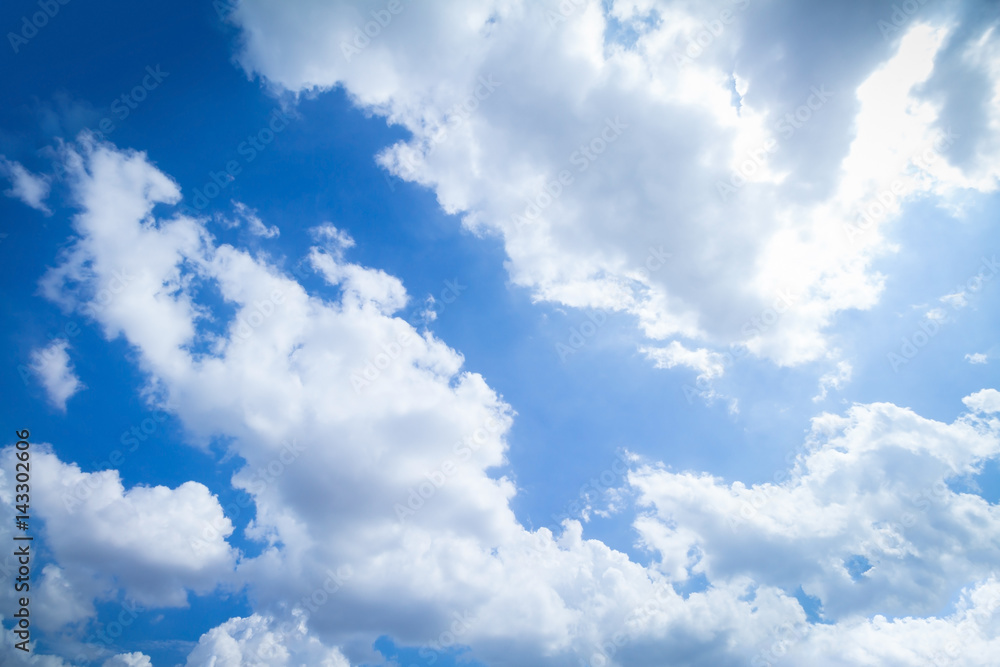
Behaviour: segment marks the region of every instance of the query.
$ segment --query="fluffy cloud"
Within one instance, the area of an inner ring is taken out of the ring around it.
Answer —
[[[36,598],[42,626],[55,628],[93,616],[92,598],[106,598],[120,588],[129,599],[148,606],[185,606],[188,589],[204,593],[215,589],[234,569],[235,553],[224,540],[233,530],[216,499],[203,485],[190,481],[172,490],[164,486],[123,488],[117,471],[83,473],[78,466],[60,461],[45,445],[35,445],[31,460],[31,514],[43,522],[45,543],[58,565],[45,565],[36,581],[40,592]],[[11,473],[0,473],[0,498],[4,515],[13,523],[15,484]],[[0,456],[4,471],[14,471],[14,450],[10,447]],[[198,543],[201,549],[192,549],[192,543]],[[220,530],[207,530],[218,525]]]
[[[41,576],[36,578],[34,602],[35,621],[38,626],[47,631],[55,631],[67,626],[96,616],[92,598],[94,587],[86,585],[74,585],[73,580],[79,576],[67,576],[66,571],[57,565],[48,564],[41,567]],[[69,563],[74,575],[79,575],[74,565]]]
[[[149,657],[139,652],[132,652],[134,653],[120,654],[115,656],[105,661],[102,667],[153,667]]]
[[[531,288],[537,298],[573,306],[619,310],[633,314],[645,338],[670,343],[650,357],[662,367],[679,365],[679,348],[702,375],[708,366],[691,355],[736,345],[785,365],[823,358],[838,362],[823,332],[842,310],[871,308],[884,284],[871,261],[894,248],[886,234],[909,201],[930,196],[959,215],[961,195],[996,190],[1000,81],[997,34],[992,25],[974,25],[973,12],[921,6],[917,16],[901,15],[891,2],[799,6],[718,1],[713,3],[483,0],[461,4],[394,3],[391,11],[359,3],[310,2],[308,11],[258,0],[246,0],[230,17],[243,31],[239,61],[275,88],[301,93],[344,86],[356,104],[410,130],[412,138],[388,148],[379,158],[395,175],[433,188],[445,212],[461,214],[467,228],[504,239],[512,282]],[[955,135],[964,102],[975,108],[976,124],[962,123],[962,136]],[[651,248],[671,250],[668,261],[650,263]],[[974,94],[956,81],[981,80]]]
[[[18,199],[27,205],[48,215],[52,214],[44,202],[50,192],[50,177],[33,174],[23,167],[20,163],[8,160],[0,155],[0,174],[7,178],[11,183],[11,188],[3,192],[6,196]]]
[[[305,620],[301,614],[291,621],[278,624],[274,620],[255,614],[246,618],[234,618],[204,634],[187,659],[187,666],[241,667],[249,664],[282,667],[307,664],[322,667],[351,667],[349,663],[338,650],[324,646],[307,632]]]
[[[944,608],[964,584],[988,579],[1000,554],[996,539],[1000,526],[1000,509],[980,496],[955,489],[954,484],[979,472],[984,462],[1000,453],[1000,422],[968,413],[949,425],[927,420],[905,409],[886,404],[853,407],[844,417],[825,414],[813,420],[813,428],[804,450],[790,453],[791,471],[777,470],[774,480],[750,486],[692,473],[675,473],[649,466],[635,472],[629,479],[640,491],[640,501],[654,510],[636,522],[644,543],[661,553],[664,566],[675,580],[702,573],[711,581],[743,575],[790,592],[801,586],[806,594],[821,599],[824,613],[831,621],[854,615],[927,615]],[[995,390],[985,390],[966,399],[967,405],[981,413],[994,408]],[[779,553],[781,565],[772,564]]]
[[[819,416],[805,447],[774,482],[749,486],[693,473],[673,473],[653,464],[635,467],[628,482],[644,509],[634,524],[652,562],[645,566],[599,541],[584,538],[582,524],[566,520],[559,534],[523,529],[508,506],[516,487],[503,473],[511,410],[477,374],[463,371],[461,355],[394,315],[408,298],[398,278],[348,261],[349,237],[329,224],[317,228],[309,264],[336,289],[337,299],[309,293],[278,266],[213,239],[201,221],[178,214],[151,215],[154,205],[177,203],[179,188],[140,154],[84,139],[65,154],[80,210],[73,223],[77,238],[43,283],[47,295],[94,318],[109,338],[124,337],[148,378],[147,394],[162,408],[177,413],[195,445],[222,434],[245,463],[231,482],[251,495],[257,511],[246,535],[264,545],[260,555],[236,560],[224,540],[231,528],[214,498],[200,484],[123,490],[115,472],[85,474],[50,455],[40,454],[37,484],[53,552],[67,574],[72,562],[100,577],[114,573],[127,592],[171,605],[174,589],[207,590],[234,570],[256,604],[252,617],[232,619],[203,635],[188,664],[233,664],[266,650],[272,665],[374,660],[370,645],[381,634],[436,654],[469,644],[475,657],[496,665],[646,664],[667,652],[691,664],[737,665],[777,650],[796,651],[812,664],[915,664],[973,631],[975,641],[963,642],[963,664],[987,664],[995,634],[990,605],[1000,517],[994,504],[953,487],[998,454],[1000,424],[986,414],[994,407],[996,391],[986,390],[966,399],[973,412],[945,425],[885,403],[852,408],[845,416]],[[206,284],[217,289],[235,313],[220,324],[196,296]],[[74,513],[58,504],[61,495],[85,479],[97,488]],[[130,274],[114,300],[99,310],[87,306],[119,270]],[[812,624],[795,595],[799,589],[820,601],[829,626]],[[203,525],[213,526],[196,550],[185,541]],[[109,531],[112,521],[130,526],[129,535]],[[947,605],[964,590],[958,609]],[[850,644],[848,655],[830,649]]]
[[[336,303],[309,294],[280,270],[228,245],[215,246],[201,222],[181,216],[144,224],[155,201],[177,201],[177,188],[139,154],[118,152],[85,139],[81,151],[66,156],[84,208],[73,222],[80,238],[43,282],[50,297],[95,316],[109,338],[121,334],[135,347],[161,405],[180,414],[196,442],[221,433],[236,439],[236,451],[247,463],[232,481],[255,497],[257,513],[248,534],[271,545],[260,558],[242,561],[240,574],[258,583],[258,593],[266,605],[311,594],[330,569],[349,563],[374,589],[358,604],[379,610],[425,575],[408,550],[417,542],[430,547],[429,562],[451,550],[489,556],[477,539],[493,544],[519,529],[507,504],[514,485],[485,471],[504,463],[503,435],[510,423],[509,410],[477,375],[460,372],[462,358],[437,340],[392,315],[407,299],[398,279],[342,260],[350,240],[325,226],[315,232],[322,243],[309,254],[313,267],[341,292]],[[222,336],[202,324],[211,316],[192,299],[192,286],[210,281],[237,310]],[[101,310],[85,306],[111,277],[112,266],[130,275],[115,299]],[[431,606],[417,626],[432,627],[451,605],[447,599],[437,600],[442,584],[413,595]],[[383,618],[375,612],[352,614],[354,624],[373,629]],[[386,560],[401,564],[392,575],[370,557],[373,543]],[[347,601],[327,606],[326,615],[343,614]],[[438,530],[456,535],[430,543],[429,535]],[[415,515],[404,522],[395,506],[407,507]],[[290,582],[281,571],[300,573]]]
[[[1000,647],[1000,626],[997,611],[1000,606],[1000,584],[992,577],[978,585],[963,590],[957,602],[955,611],[942,617],[928,618],[905,617],[892,619],[878,614],[869,619],[855,617],[836,625],[815,625],[805,637],[790,626],[779,628],[772,637],[773,643],[758,654],[760,665],[775,663],[782,659],[789,664],[812,664],[833,667],[847,667],[855,665],[947,665],[986,666],[992,664],[996,652]]]
[[[1000,412],[1000,392],[993,389],[985,389],[968,396],[963,399],[963,403],[971,410],[978,413],[989,414]]]

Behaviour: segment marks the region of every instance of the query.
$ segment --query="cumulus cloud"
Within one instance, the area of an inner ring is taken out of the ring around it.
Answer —
[[[217,500],[201,483],[187,482],[174,489],[161,486],[124,488],[116,470],[83,473],[76,464],[63,463],[45,445],[34,448],[31,460],[32,490],[32,514],[45,523],[45,542],[58,564],[45,566],[41,571],[38,600],[44,626],[57,627],[93,616],[92,600],[123,590],[127,597],[147,606],[185,606],[188,589],[202,593],[217,589],[235,567],[235,552],[224,540],[233,530]],[[13,518],[15,485],[11,474],[0,475],[0,494],[5,515]],[[0,457],[7,471],[14,470],[14,449],[8,448]]]
[[[18,199],[27,205],[50,216],[51,212],[44,202],[49,193],[51,185],[49,177],[33,174],[16,161],[11,161],[0,155],[0,173],[11,182],[11,188],[3,192],[6,196]]]
[[[87,593],[93,593],[93,587],[79,587],[73,585],[72,576],[67,576],[65,570],[57,565],[48,564],[41,568],[41,577],[37,577],[36,593],[34,597],[35,611],[35,622],[42,628],[49,631],[56,631],[68,625],[88,619],[95,615],[93,600]]]
[[[990,414],[1000,412],[1000,392],[994,389],[984,389],[963,399],[963,403],[971,410],[978,413]]]
[[[838,625],[815,625],[804,640],[790,627],[781,628],[775,633],[773,645],[764,649],[759,655],[765,659],[785,659],[791,664],[813,664],[834,667],[846,667],[859,664],[882,665],[913,665],[944,664],[984,666],[991,664],[991,656],[1000,646],[997,610],[1000,606],[1000,586],[993,576],[961,591],[955,611],[944,616],[923,619],[911,617],[891,618],[878,614],[870,618],[855,617]]]
[[[675,473],[649,466],[635,472],[629,479],[641,491],[641,502],[653,510],[636,523],[645,544],[661,553],[665,569],[678,580],[700,573],[712,580],[742,576],[789,591],[802,590],[821,601],[824,616],[833,622],[856,615],[923,616],[944,608],[965,584],[987,580],[1000,553],[994,538],[1000,528],[1000,508],[977,495],[955,491],[950,483],[980,471],[985,461],[1000,454],[1000,423],[968,413],[951,424],[934,422],[891,404],[853,406],[844,417],[826,414],[814,419],[811,435],[802,451],[790,452],[791,469],[776,471],[773,480],[750,486],[694,473]],[[967,406],[981,413],[993,409],[994,389],[966,398]]]
[[[31,354],[31,369],[45,389],[50,403],[59,410],[65,411],[68,399],[85,387],[75,373],[68,354],[69,342],[63,339],[56,339],[47,347],[33,350]]]
[[[989,358],[987,354],[983,353],[970,353],[965,355],[965,360],[972,364],[979,365],[986,364]]]
[[[514,493],[510,481],[485,472],[504,463],[503,435],[510,423],[509,410],[477,375],[461,371],[462,357],[428,334],[422,334],[391,314],[406,302],[405,291],[397,278],[347,262],[319,245],[309,253],[315,269],[342,289],[337,303],[309,294],[280,270],[228,245],[215,246],[201,222],[182,216],[140,225],[156,201],[176,202],[177,190],[141,154],[117,151],[85,140],[80,152],[67,158],[86,206],[73,221],[80,239],[43,281],[48,295],[81,308],[113,264],[134,276],[111,303],[95,313],[108,337],[122,335],[140,353],[140,365],[154,378],[164,406],[180,414],[196,440],[225,432],[236,439],[238,452],[248,463],[232,480],[255,497],[257,513],[248,534],[271,545],[260,558],[242,561],[241,574],[257,583],[265,605],[310,592],[328,569],[346,563],[364,565],[374,598],[388,602],[415,574],[409,548],[433,527],[456,532],[455,538],[435,540],[432,550],[471,548],[469,533],[493,542],[510,531],[519,531],[505,500]],[[212,334],[199,327],[205,315],[188,289],[195,277],[213,282],[237,310],[222,340],[211,339],[212,355],[194,354],[193,346]],[[442,475],[448,479],[412,520],[403,525],[394,504],[407,505],[416,488]],[[382,543],[385,557],[402,565],[391,577],[355,546],[372,539]],[[430,626],[445,613],[433,594],[427,593],[428,614],[417,625]],[[296,581],[283,581],[273,568],[283,562],[302,574]],[[349,247],[350,242],[325,226],[316,235]],[[355,625],[381,624],[381,615],[353,614]],[[345,601],[325,611],[330,620],[343,613]]]
[[[997,638],[990,607],[1000,518],[996,506],[949,483],[975,474],[1000,450],[993,389],[966,398],[971,412],[946,425],[889,404],[854,406],[844,415],[817,416],[806,444],[772,482],[748,485],[690,472],[672,472],[650,461],[628,473],[629,490],[640,498],[635,528],[652,561],[644,565],[584,534],[580,522],[566,520],[558,533],[521,527],[509,505],[517,489],[503,467],[512,412],[479,375],[463,370],[462,355],[395,315],[408,300],[403,284],[392,275],[348,261],[349,236],[330,224],[317,229],[309,263],[339,289],[337,299],[308,292],[279,266],[211,238],[202,221],[178,214],[151,215],[154,205],[178,203],[179,188],[143,155],[85,139],[65,155],[81,210],[72,220],[77,238],[43,282],[47,296],[82,310],[117,269],[133,275],[107,307],[90,310],[108,338],[123,337],[149,379],[148,395],[180,418],[195,445],[222,434],[245,462],[231,482],[251,495],[257,509],[246,536],[262,545],[260,555],[237,559],[224,540],[232,530],[214,497],[200,484],[125,490],[114,471],[89,474],[42,453],[36,481],[53,553],[68,578],[72,562],[98,580],[112,574],[129,595],[162,605],[183,603],[184,590],[207,590],[235,569],[235,581],[249,587],[255,613],[224,623],[203,635],[188,664],[235,664],[265,650],[270,664],[341,664],[375,659],[370,644],[381,635],[437,653],[469,644],[473,657],[497,665],[647,664],[668,652],[694,665],[735,665],[766,655],[778,642],[810,664],[919,664],[974,630],[974,640],[962,643],[964,665],[988,664]],[[201,325],[209,316],[194,286],[211,283],[235,311],[222,332]],[[73,510],[59,505],[60,498],[83,481],[95,490]],[[817,598],[827,626],[811,623],[796,593]],[[111,521],[129,526],[128,534],[110,532]]]
[[[107,660],[103,663],[102,667],[152,667],[152,663],[150,658],[140,652],[133,652],[131,653],[119,654]]]
[[[244,37],[238,57],[244,68],[277,89],[302,94],[343,86],[357,105],[408,129],[413,136],[382,151],[378,160],[395,175],[433,189],[444,211],[461,215],[466,228],[503,239],[512,282],[532,289],[536,298],[582,308],[601,308],[631,313],[647,341],[718,350],[737,343],[780,364],[797,364],[830,356],[825,330],[843,310],[872,308],[884,284],[872,261],[897,247],[888,236],[907,203],[926,196],[957,212],[960,194],[992,192],[997,188],[998,106],[987,103],[1000,93],[996,33],[991,26],[965,25],[958,9],[922,7],[919,16],[895,25],[888,39],[875,27],[894,13],[890,2],[805,7],[723,1],[693,5],[663,0],[637,2],[480,0],[462,5],[401,3],[399,11],[364,35],[371,8],[361,3],[309,2],[309,12],[259,0],[247,0],[230,15]],[[951,123],[964,93],[947,72],[977,77],[984,85],[976,104],[983,122],[958,138]],[[795,305],[764,326],[752,324],[788,291],[798,294]],[[650,262],[652,247],[671,250],[668,262]],[[809,39],[817,29],[831,35],[831,40]],[[795,31],[774,32],[776,25],[799,25]]]
[[[315,665],[319,667],[350,667],[350,664],[336,648],[326,647],[308,633],[304,617],[298,614],[294,619],[280,624],[269,618],[256,614],[245,618],[233,618],[204,634],[187,659],[187,666],[241,667],[250,664],[272,667],[291,667],[295,665]]]

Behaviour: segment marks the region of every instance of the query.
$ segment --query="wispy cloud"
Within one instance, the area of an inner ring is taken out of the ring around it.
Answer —
[[[17,162],[8,160],[0,155],[0,173],[11,182],[11,187],[3,192],[6,196],[18,199],[27,205],[48,215],[52,215],[50,210],[44,203],[50,192],[50,177],[33,174]]]

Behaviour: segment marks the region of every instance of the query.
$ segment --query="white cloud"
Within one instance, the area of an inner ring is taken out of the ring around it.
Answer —
[[[699,374],[699,378],[710,379],[721,376],[724,371],[723,359],[722,355],[703,348],[692,350],[685,347],[677,341],[672,341],[668,346],[661,348],[641,348],[641,350],[649,359],[653,360],[657,368],[673,368],[677,366],[683,366],[696,370]]]
[[[344,292],[343,300],[358,308],[373,307],[385,315],[391,315],[406,305],[408,298],[402,284],[398,279],[383,272],[339,261],[335,254],[331,254],[314,247],[309,256],[312,265],[331,285],[340,286]]]
[[[841,390],[851,380],[853,369],[852,365],[846,361],[842,360],[837,362],[835,369],[820,377],[819,386],[820,393],[812,399],[815,402],[825,400],[830,389]]]
[[[630,481],[640,490],[641,502],[654,510],[635,522],[645,544],[661,553],[666,573],[678,580],[700,572],[713,581],[741,576],[791,592],[801,585],[805,592],[822,600],[825,617],[835,622],[858,615],[925,616],[942,610],[963,586],[989,578],[1000,551],[993,538],[1000,530],[1000,508],[978,496],[953,490],[948,482],[980,471],[985,461],[1000,455],[1000,423],[969,414],[948,425],[925,419],[907,410],[886,403],[852,407],[845,417],[826,414],[816,417],[805,447],[790,454],[791,470],[776,470],[773,480],[750,486],[694,473],[675,473],[650,466],[631,474]],[[872,567],[858,579],[851,576],[848,564],[855,557],[865,557]],[[964,400],[979,412],[984,402],[978,393]],[[987,389],[992,401],[1000,393]]]
[[[322,580],[328,567],[349,563],[364,571],[371,599],[361,605],[384,604],[426,576],[411,550],[438,528],[457,531],[456,537],[435,539],[433,559],[444,555],[440,548],[481,554],[472,535],[493,542],[519,529],[505,501],[514,493],[510,481],[491,478],[485,470],[502,464],[510,411],[476,374],[461,372],[461,356],[391,314],[407,301],[397,278],[349,263],[317,246],[310,255],[317,269],[343,289],[335,304],[309,294],[277,269],[229,246],[214,246],[200,222],[181,217],[141,225],[155,201],[177,201],[176,189],[139,154],[118,152],[85,141],[80,154],[69,156],[81,201],[89,203],[73,221],[80,240],[43,282],[49,296],[85,308],[77,295],[93,294],[90,283],[103,284],[112,265],[134,276],[111,303],[95,313],[108,337],[123,334],[139,354],[140,364],[154,378],[160,400],[180,415],[196,441],[221,433],[232,434],[247,465],[233,480],[252,494],[257,504],[249,535],[275,545],[240,565],[241,576],[256,582],[264,607],[313,590],[312,578]],[[201,280],[213,280],[223,297],[237,306],[237,313],[211,355],[196,355],[189,350],[201,337],[199,321],[206,316],[188,291],[191,281],[180,266],[194,266]],[[450,478],[408,526],[401,523],[393,504],[401,503],[446,461]],[[368,557],[372,539],[383,543],[384,558],[401,563],[393,575]],[[431,627],[450,602],[432,597],[418,626]],[[284,456],[280,442],[294,440],[309,463]],[[368,362],[372,371],[362,396],[351,384],[352,373],[365,374]],[[293,563],[302,576],[286,582],[278,570]],[[374,621],[362,613],[352,623],[363,625]],[[81,266],[95,267],[92,275],[79,272]],[[220,541],[217,556],[227,553]]]
[[[989,414],[1000,412],[1000,392],[994,389],[984,389],[963,399],[963,403],[971,410],[978,413]]]
[[[963,590],[953,613],[929,619],[906,617],[892,619],[878,614],[871,618],[855,617],[838,625],[818,625],[811,628],[806,641],[800,641],[794,633],[780,632],[783,645],[765,650],[765,654],[784,659],[790,664],[804,664],[845,667],[862,664],[873,665],[945,665],[986,666],[993,663],[995,653],[1000,647],[997,609],[1000,605],[1000,586],[992,575],[980,584]]]
[[[38,578],[34,600],[36,617],[35,621],[44,629],[50,631],[57,630],[67,625],[85,620],[96,615],[92,599],[81,592],[66,575],[64,569],[56,565],[50,564],[44,566],[41,571],[42,576]]]
[[[187,482],[174,489],[161,486],[124,488],[116,470],[84,473],[74,464],[63,463],[44,446],[36,445],[31,458],[32,490],[32,514],[45,523],[45,543],[59,564],[42,569],[39,611],[47,613],[43,625],[53,627],[82,620],[94,614],[91,600],[123,589],[127,597],[147,606],[184,606],[187,601],[187,590],[205,593],[228,581],[235,565],[236,554],[224,540],[233,530],[216,498],[201,483]],[[5,513],[13,516],[14,482],[11,475],[0,476],[0,495]],[[8,470],[14,470],[14,449],[8,447],[0,458]]]
[[[150,658],[140,652],[133,652],[131,653],[119,654],[107,660],[103,663],[102,667],[152,667],[152,663]]]
[[[3,192],[6,196],[18,199],[27,205],[50,216],[51,212],[44,202],[50,192],[50,177],[32,174],[19,163],[0,156],[0,173],[11,182],[11,188]]]
[[[68,351],[69,346],[68,341],[61,339],[56,339],[48,347],[35,349],[31,354],[31,369],[42,384],[52,405],[60,410],[65,411],[68,399],[85,387],[76,375],[69,358]]]
[[[231,480],[254,498],[256,514],[246,533],[264,550],[237,563],[225,540],[230,527],[215,499],[200,484],[124,490],[114,472],[87,474],[43,454],[36,476],[53,553],[67,574],[72,562],[99,577],[114,571],[128,594],[177,604],[167,590],[208,590],[234,569],[255,603],[253,616],[230,620],[202,637],[188,664],[237,664],[250,651],[272,647],[278,664],[374,660],[370,643],[382,634],[408,645],[473,646],[473,657],[494,665],[572,665],[612,654],[620,664],[647,664],[669,652],[697,665],[741,665],[774,644],[775,627],[787,624],[800,638],[793,649],[820,666],[840,664],[830,645],[851,646],[850,664],[876,664],[887,655],[906,666],[958,637],[965,611],[941,612],[964,588],[969,605],[982,607],[997,558],[998,509],[979,496],[953,491],[946,482],[975,472],[1000,451],[997,422],[970,414],[945,425],[885,403],[853,407],[846,416],[820,415],[801,456],[779,481],[753,486],[646,465],[628,475],[644,509],[634,524],[654,561],[648,567],[584,535],[580,523],[567,520],[559,534],[522,527],[509,506],[517,486],[502,473],[512,412],[478,374],[463,371],[460,354],[394,315],[408,298],[398,278],[346,261],[347,237],[331,226],[317,235],[338,241],[308,254],[316,269],[342,288],[336,300],[309,293],[282,270],[240,249],[215,243],[200,221],[181,216],[150,218],[155,203],[177,203],[180,192],[142,154],[84,141],[66,154],[81,212],[73,219],[77,239],[43,282],[47,295],[79,310],[119,268],[134,276],[109,305],[92,313],[109,338],[122,336],[149,377],[148,395],[179,417],[195,445],[223,434],[246,463]],[[220,336],[199,326],[208,315],[193,285],[210,281],[237,312]],[[96,491],[74,515],[51,504],[79,480],[93,483]],[[820,598],[831,627],[810,625],[794,594],[798,587]],[[987,664],[995,634],[966,643],[967,664]],[[221,526],[203,550],[183,547],[205,522]],[[854,583],[843,561],[865,555],[874,567]],[[686,596],[676,592],[698,572],[708,577],[709,588]],[[917,650],[910,640],[921,624],[934,628]],[[112,522],[129,526],[126,535],[108,532]],[[340,567],[352,574],[327,588]],[[906,617],[887,625],[874,615]],[[353,374],[368,382],[356,392]],[[194,353],[208,339],[209,353]]]
[[[233,201],[235,212],[247,223],[248,229],[253,235],[268,238],[274,238],[280,236],[280,230],[275,226],[266,226],[261,220],[255,210],[251,209],[241,202]]]
[[[272,667],[291,667],[295,665],[315,665],[319,667],[351,667],[349,663],[337,649],[324,646],[315,638],[310,636],[306,627],[306,619],[299,614],[293,620],[279,623],[272,619],[255,614],[246,618],[234,618],[205,633],[187,659],[187,666],[240,667],[251,664]]]
[[[960,291],[940,297],[940,300],[953,308],[957,310],[965,307],[968,303],[966,295],[964,291]]]
[[[266,651],[268,664],[343,664],[371,659],[370,641],[385,633],[404,644],[473,645],[474,656],[496,665],[576,665],[581,660],[649,664],[669,653],[692,665],[737,665],[776,650],[795,664],[920,664],[954,651],[965,665],[992,665],[997,647],[998,506],[948,485],[998,456],[1000,394],[991,388],[965,398],[970,413],[947,425],[885,403],[854,407],[844,416],[818,416],[805,448],[770,483],[749,484],[649,464],[628,475],[644,510],[634,523],[653,563],[637,564],[568,521],[558,534],[521,527],[509,505],[517,487],[503,469],[512,411],[456,351],[395,316],[409,299],[399,279],[344,258],[353,241],[333,224],[316,228],[309,261],[340,292],[336,299],[309,293],[277,265],[211,238],[202,221],[180,215],[153,217],[154,206],[179,202],[179,187],[141,155],[84,139],[64,152],[79,213],[72,221],[77,238],[41,284],[48,298],[93,316],[109,339],[123,338],[147,376],[149,399],[178,416],[195,446],[223,435],[246,464],[231,480],[256,501],[247,536],[263,545],[261,555],[239,559],[225,540],[233,526],[203,485],[124,489],[116,472],[89,473],[36,451],[38,509],[56,565],[43,572],[40,611],[52,628],[90,615],[88,601],[118,589],[149,604],[175,605],[228,581],[248,584],[256,612],[205,633],[188,664],[240,664]],[[503,237],[513,283],[530,287],[539,299],[633,313],[654,363],[721,375],[720,347],[736,343],[784,365],[828,356],[824,330],[841,310],[873,306],[883,283],[870,261],[893,248],[882,236],[910,198],[996,189],[995,128],[991,123],[961,161],[945,145],[920,165],[913,162],[946,126],[948,111],[917,93],[935,85],[938,65],[958,52],[996,88],[995,39],[987,32],[979,49],[942,49],[958,31],[918,23],[889,51],[871,25],[839,24],[833,39],[817,41],[808,29],[777,44],[765,27],[789,22],[795,3],[764,7],[753,21],[741,19],[684,69],[673,58],[706,16],[729,4],[684,8],[652,0],[613,3],[608,10],[638,32],[634,47],[610,41],[601,2],[580,2],[564,20],[549,21],[557,5],[506,0],[409,5],[350,60],[342,52],[372,8],[319,2],[295,13],[282,4],[245,0],[234,14],[245,28],[244,66],[295,92],[341,84],[358,104],[410,129],[414,138],[381,156],[397,174],[433,188],[445,210],[463,214],[467,227]],[[727,202],[716,197],[716,187],[773,137],[782,145]],[[237,312],[219,334],[203,326],[213,315],[195,296],[209,282]],[[889,188],[885,217],[845,235],[861,209]],[[829,625],[809,624],[794,594],[798,587],[821,600]],[[86,309],[121,271],[129,275],[106,306]],[[848,364],[821,378],[821,392],[847,382]],[[332,592],[321,586],[342,565],[352,576]],[[705,575],[707,590],[680,595],[694,575]],[[64,504],[82,485],[90,491],[78,506]],[[792,288],[800,296],[778,309],[776,299]],[[789,76],[767,76],[778,61]],[[142,665],[145,655],[112,659]],[[0,489],[9,511],[10,479]],[[743,100],[732,105],[731,81]]]
[[[988,361],[988,355],[984,353],[970,353],[965,355],[965,359],[971,364],[986,364]]]
[[[872,308],[882,291],[883,277],[871,267],[874,258],[895,248],[883,234],[909,200],[930,195],[947,204],[960,192],[992,192],[997,186],[995,158],[955,167],[948,153],[957,140],[947,132],[948,112],[936,101],[960,94],[946,83],[932,102],[921,88],[937,82],[935,66],[955,29],[912,21],[892,53],[880,33],[851,12],[828,16],[823,29],[837,33],[828,44],[786,34],[779,45],[761,26],[794,24],[801,18],[793,7],[713,3],[689,7],[672,2],[595,2],[551,3],[487,0],[462,4],[409,4],[349,59],[344,53],[370,16],[364,3],[310,3],[308,12],[258,0],[246,0],[231,16],[244,29],[240,63],[276,88],[301,93],[343,86],[358,105],[410,130],[414,137],[384,150],[379,160],[395,174],[433,189],[445,212],[461,214],[467,228],[503,238],[512,282],[530,288],[539,300],[632,313],[646,339],[676,343],[679,337],[716,351],[738,343],[781,364],[796,364],[829,356],[825,330],[842,310]],[[996,35],[980,30],[964,37],[967,57],[948,66],[982,73],[991,90],[1000,89],[1000,73],[995,66]],[[705,16],[720,16],[724,9],[734,17],[682,68],[675,60],[704,28]],[[789,289],[801,295],[794,306],[763,328],[748,325]],[[991,123],[981,136],[960,139],[995,157],[1000,113],[988,106]],[[636,32],[634,45],[614,42],[605,11]],[[749,163],[753,173],[723,201],[716,191]],[[650,247],[670,248],[670,261],[652,261]],[[874,202],[883,211],[867,221],[858,215]],[[734,80],[742,98],[738,109],[732,102]]]
[[[327,222],[309,229],[311,236],[329,252],[335,255],[340,260],[343,256],[343,252],[355,245],[353,238],[348,234],[342,230],[338,230],[332,223]]]

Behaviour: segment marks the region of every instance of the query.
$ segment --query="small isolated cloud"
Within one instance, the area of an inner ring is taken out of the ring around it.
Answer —
[[[353,239],[347,232],[339,229],[331,223],[327,222],[309,229],[309,231],[314,240],[322,246],[329,252],[339,256],[346,250],[356,245]]]
[[[280,230],[275,226],[266,226],[261,220],[257,214],[256,210],[252,209],[240,202],[234,201],[233,204],[237,214],[247,223],[247,228],[253,234],[265,238],[277,238],[280,234]]]
[[[32,363],[31,368],[47,392],[50,402],[60,410],[65,411],[67,400],[77,392],[85,387],[76,376],[68,355],[68,341],[59,338],[46,348],[35,349],[31,354]]]
[[[990,414],[1000,412],[1000,392],[995,389],[984,389],[980,391],[963,398],[963,403],[973,412],[984,414]]]
[[[50,191],[50,177],[33,174],[23,167],[20,163],[8,160],[0,155],[0,173],[11,181],[11,188],[3,192],[9,197],[19,199],[27,205],[50,216],[52,211],[43,203]]]
[[[971,364],[986,364],[988,361],[988,356],[983,353],[971,353],[965,355],[965,359]]]
[[[427,307],[421,312],[421,316],[425,323],[428,323],[436,320],[438,316],[437,312],[435,309],[436,301],[433,295],[429,295],[426,300]]]
[[[957,310],[966,306],[968,302],[964,291],[960,291],[940,297],[940,301],[948,305]]]
[[[839,390],[843,388],[851,379],[853,369],[851,364],[846,361],[840,361],[834,370],[822,376],[819,381],[819,387],[820,393],[812,399],[815,402],[825,400],[830,389]]]
[[[687,348],[678,341],[672,341],[668,346],[661,348],[644,347],[640,350],[659,368],[671,369],[677,366],[683,366],[698,371],[699,378],[710,379],[722,376],[724,372],[723,355],[704,348],[692,349]]]

